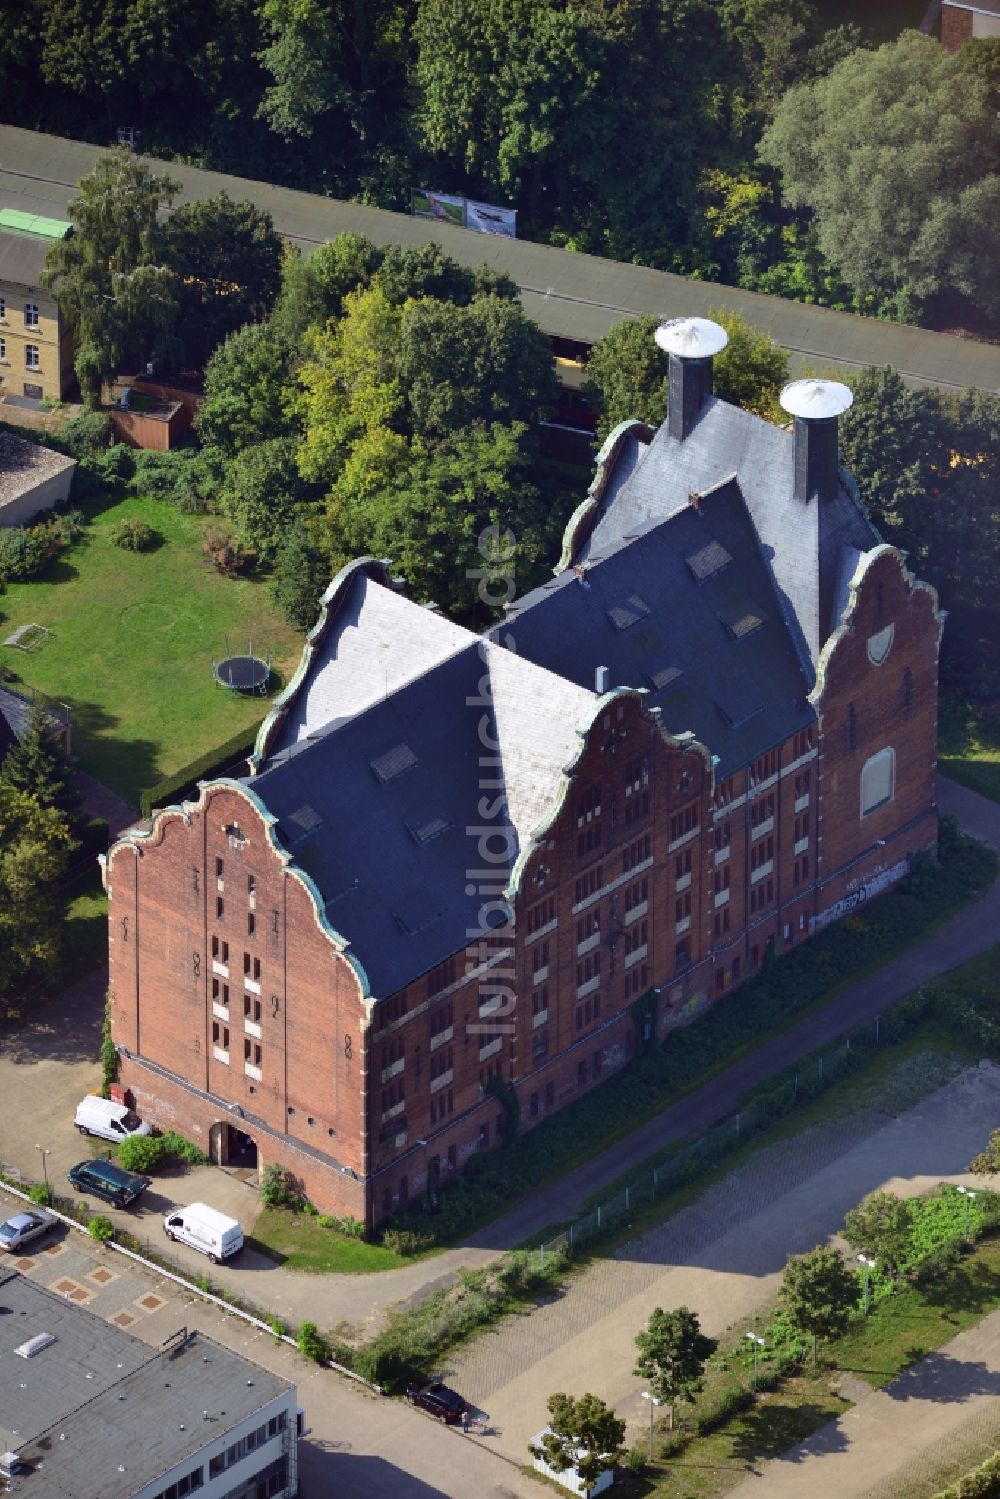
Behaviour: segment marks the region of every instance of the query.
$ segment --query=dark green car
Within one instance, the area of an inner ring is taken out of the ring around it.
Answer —
[[[77,1191],[90,1193],[119,1208],[125,1208],[138,1198],[151,1183],[151,1178],[124,1169],[105,1159],[94,1159],[79,1162],[69,1170],[68,1179]]]

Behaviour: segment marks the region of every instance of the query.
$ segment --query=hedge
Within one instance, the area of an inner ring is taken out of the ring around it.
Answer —
[[[629,1131],[664,1108],[668,1100],[697,1085],[713,1070],[725,1065],[757,1038],[791,1023],[799,1013],[876,961],[883,961],[917,940],[931,922],[940,919],[988,886],[997,873],[997,858],[993,851],[961,835],[952,819],[942,819],[939,840],[940,858],[916,856],[910,873],[890,892],[786,955],[770,963],[690,1025],[670,1031],[664,1043],[638,1056],[631,1065],[496,1152],[472,1156],[461,1177],[438,1192],[435,1210],[422,1203],[394,1215],[387,1226],[409,1229],[445,1242],[464,1235],[546,1180],[563,1174],[587,1154]],[[769,1081],[765,1092],[779,1092],[783,1078]],[[909,1026],[900,1012],[895,1023]]]
[[[197,782],[219,774],[250,754],[255,743],[258,729],[256,725],[250,729],[244,729],[223,743],[214,747],[170,776],[164,778],[141,792],[140,809],[143,817],[149,817],[155,807],[174,804],[194,796],[197,788]]]
[[[979,1467],[961,1478],[954,1484],[936,1494],[932,1499],[997,1499],[1000,1494],[1000,1454],[994,1454]]]

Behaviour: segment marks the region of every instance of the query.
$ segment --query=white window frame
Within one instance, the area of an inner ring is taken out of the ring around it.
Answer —
[[[26,303],[24,309],[24,314],[25,326],[28,328],[38,328],[40,312],[37,304],[30,303]]]
[[[33,371],[37,371],[41,369],[40,348],[34,344],[25,344],[25,369]]]
[[[864,818],[892,801],[895,795],[895,750],[890,747],[885,747],[867,759],[862,767],[860,775],[860,816]],[[867,799],[887,783],[888,787],[887,793],[876,800]],[[866,780],[869,784],[866,793]],[[874,779],[875,786],[870,785]]]

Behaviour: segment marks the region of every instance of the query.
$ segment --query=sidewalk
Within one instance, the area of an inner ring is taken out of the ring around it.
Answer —
[[[801,1499],[802,1494],[860,1499],[903,1466],[914,1480],[920,1457],[941,1444],[959,1427],[1000,1423],[1000,1312],[995,1312],[898,1377],[881,1391],[872,1392],[844,1415],[820,1429],[809,1440],[766,1464],[730,1492],[729,1499]]]

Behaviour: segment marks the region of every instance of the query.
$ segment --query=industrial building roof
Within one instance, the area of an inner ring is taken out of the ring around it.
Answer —
[[[100,1493],[102,1499],[126,1499],[292,1388],[289,1383],[198,1332],[157,1350],[17,1272],[0,1272],[0,1360],[0,1451],[15,1452],[29,1471],[20,1481],[26,1493],[53,1499],[77,1499]],[[38,1351],[21,1355],[35,1338]]]
[[[794,366],[859,368],[871,364],[892,364],[907,378],[918,383],[960,388],[969,385],[992,391],[1000,389],[1000,348],[976,341],[853,315],[531,242],[481,234],[460,227],[169,162],[155,164],[181,184],[181,203],[225,192],[270,211],[277,230],[307,251],[348,229],[362,233],[377,243],[422,244],[435,240],[458,261],[471,266],[485,261],[510,275],[520,287],[524,309],[548,333],[592,344],[622,319],[648,314],[661,318],[695,314],[706,315],[721,307],[733,308],[791,352]],[[101,147],[8,126],[0,126],[0,206],[62,218],[81,178],[93,169]]]
[[[0,226],[0,283],[14,284],[32,290],[40,286],[47,250],[52,241],[11,231]]]

